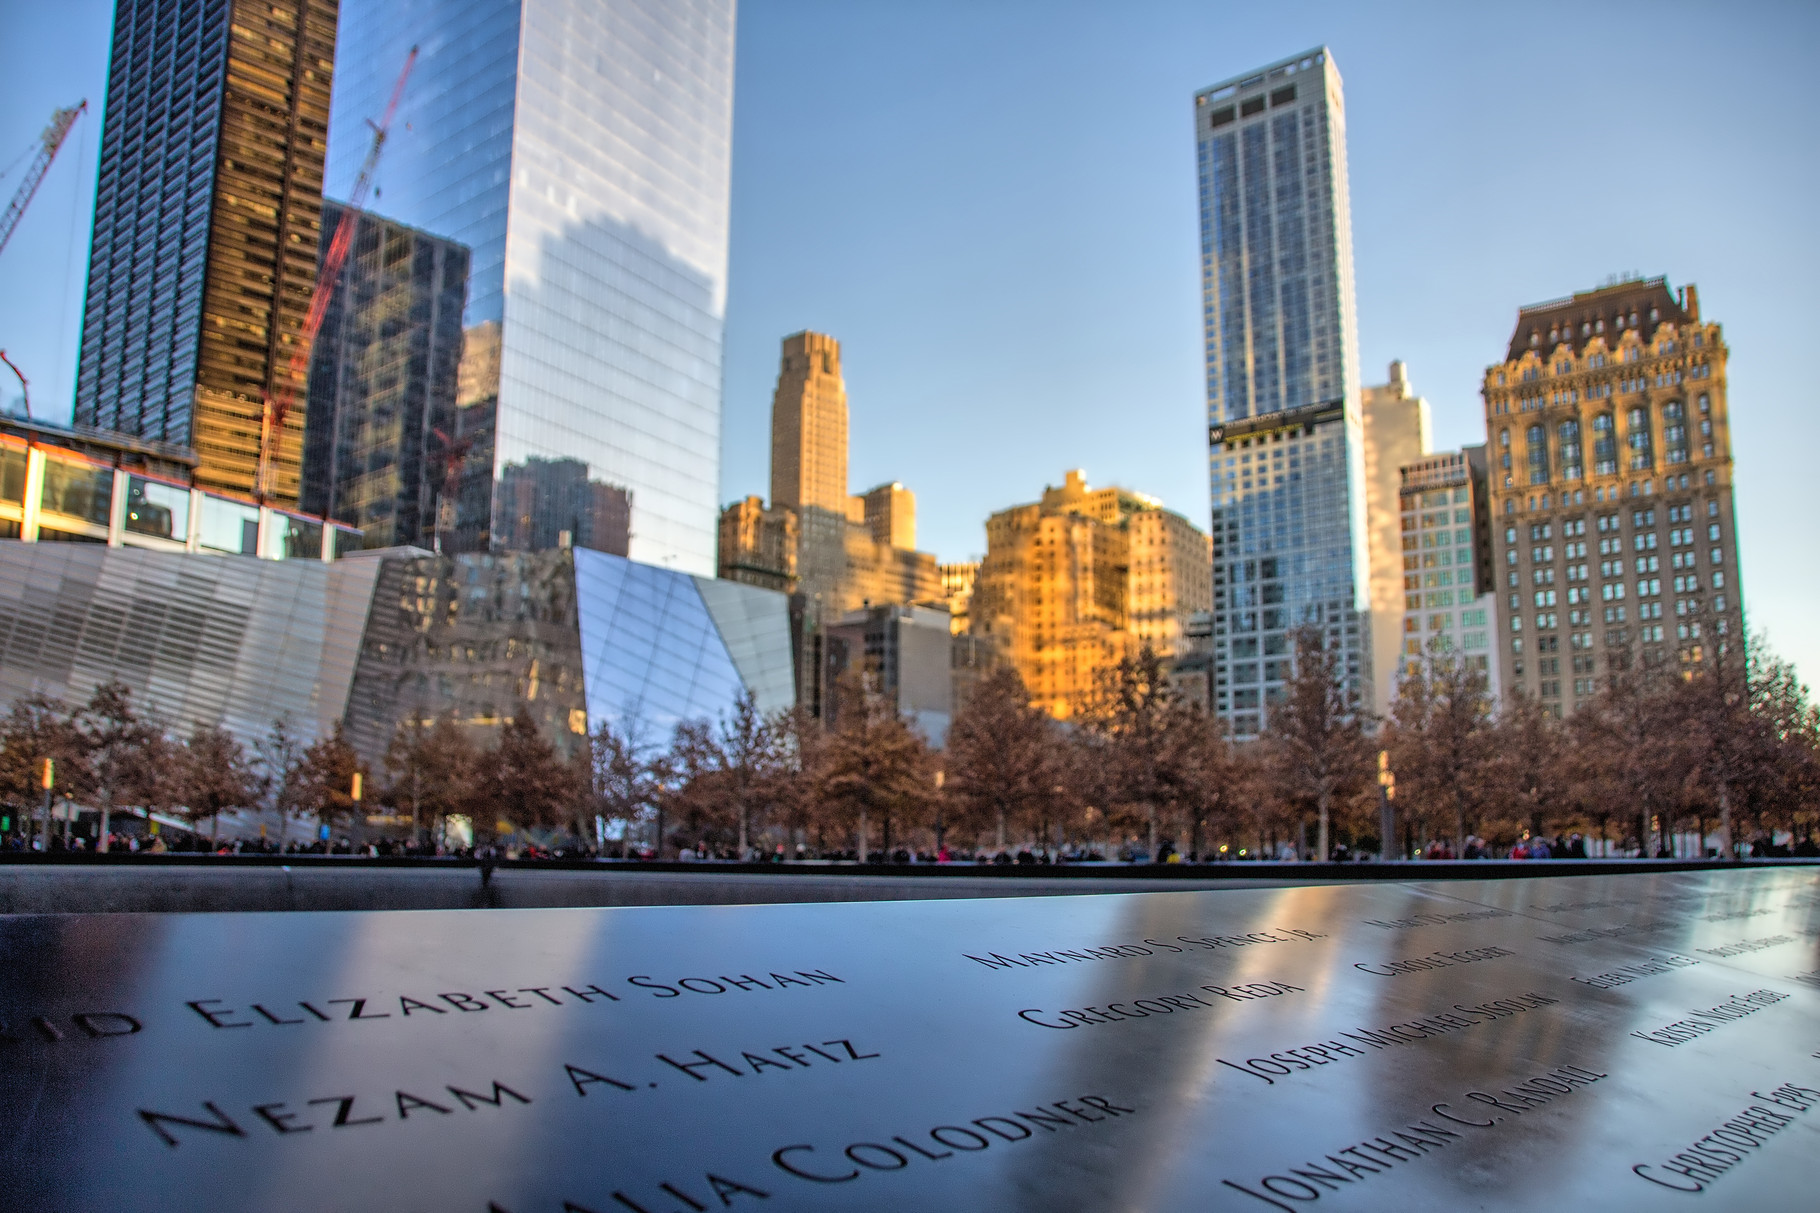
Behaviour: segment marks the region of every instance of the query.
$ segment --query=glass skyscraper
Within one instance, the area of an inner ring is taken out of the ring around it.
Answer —
[[[194,448],[198,487],[245,496],[255,492],[267,400],[287,375],[315,283],[322,178],[336,30],[336,0],[117,0],[74,413],[76,423]],[[270,502],[286,506],[297,502],[305,408],[299,399],[271,443]]]
[[[551,464],[581,465],[601,500],[630,500],[629,555],[639,561],[712,576],[718,511],[722,348],[730,181],[734,0],[343,0],[330,128],[326,192],[345,197],[371,142],[368,119],[378,119],[413,46],[419,51],[367,202],[367,209],[469,247],[471,262],[455,441],[468,464],[489,468],[490,491],[463,492],[456,547],[501,547],[528,535],[579,538],[569,518],[505,518],[527,501],[572,502],[575,492],[513,492],[502,502],[501,486],[545,476]]]
[[[1349,690],[1368,702],[1370,665],[1363,442],[1341,78],[1328,51],[1322,47],[1204,89],[1195,98],[1215,580],[1215,709],[1240,737],[1261,732],[1290,672],[1293,628],[1314,624],[1338,647]]]
[[[452,446],[469,263],[467,248],[325,199],[322,244],[324,256],[341,222],[354,223],[349,255],[331,294],[310,364],[302,508],[360,528],[367,549],[409,544],[437,550],[442,530],[454,528],[460,494],[461,450]]]

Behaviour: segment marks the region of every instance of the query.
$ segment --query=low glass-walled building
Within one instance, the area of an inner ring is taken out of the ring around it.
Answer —
[[[360,531],[349,526],[196,487],[197,456],[189,448],[82,427],[68,428],[8,417],[0,420],[0,539],[135,547],[154,551],[250,555],[272,560],[305,559],[328,561],[360,546]]]
[[[378,768],[400,723],[449,717],[482,746],[519,711],[527,709],[559,751],[572,755],[603,722],[661,745],[684,719],[716,719],[747,692],[764,712],[787,709],[795,699],[787,598],[777,592],[665,570],[589,550],[435,556],[413,549],[393,549],[326,561],[225,560],[195,551],[0,541],[0,707],[36,690],[79,703],[110,678],[123,679],[143,707],[183,734],[199,724],[220,725],[250,745],[282,717],[305,743],[324,734],[339,719],[364,759]]]

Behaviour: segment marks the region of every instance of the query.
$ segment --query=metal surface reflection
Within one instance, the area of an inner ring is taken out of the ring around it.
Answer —
[[[0,1206],[37,1209],[433,1210],[974,1209],[1552,1208],[1806,1208],[1820,1130],[1820,882],[1811,868],[973,901],[650,909],[0,918],[0,1133],[7,1171]]]

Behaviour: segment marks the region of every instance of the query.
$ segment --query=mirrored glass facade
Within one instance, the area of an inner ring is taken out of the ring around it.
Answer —
[[[454,433],[469,259],[465,246],[332,201],[325,201],[321,254],[325,256],[343,219],[354,224],[349,256],[333,289],[312,354],[304,458],[303,509],[360,527],[368,549],[409,544],[440,551],[441,533],[457,527],[464,448]]]
[[[1321,627],[1329,644],[1339,644],[1349,687],[1363,697],[1370,687],[1363,445],[1342,90],[1331,56],[1323,47],[1216,85],[1195,96],[1215,580],[1215,708],[1241,737],[1260,732],[1290,673],[1289,631],[1306,623]]]
[[[514,489],[511,502],[500,501],[509,469],[533,469],[532,460],[579,462],[587,482],[622,494],[630,511],[626,551],[641,562],[707,575],[713,573],[719,473],[721,348],[726,276],[734,18],[734,0],[344,0],[330,133],[327,193],[342,197],[351,186],[371,137],[365,121],[380,114],[413,45],[419,50],[368,205],[375,212],[468,246],[472,259],[457,417],[470,467],[486,477],[485,486],[464,482],[463,509],[477,498],[486,515],[463,524],[469,546],[543,545],[567,530],[573,543],[587,541],[568,520],[521,517],[540,497]],[[575,493],[551,492],[551,508],[577,515]]]

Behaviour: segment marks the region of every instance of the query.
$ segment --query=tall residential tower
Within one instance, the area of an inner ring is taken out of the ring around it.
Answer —
[[[117,0],[74,412],[76,423],[194,448],[197,486],[246,496],[255,491],[266,402],[287,374],[315,283],[332,68],[336,50],[336,0]],[[290,506],[298,500],[305,406],[300,394],[274,442],[270,500]]]
[[[343,0],[326,180],[330,196],[346,196],[371,140],[367,120],[380,115],[413,46],[419,53],[387,142],[368,209],[472,250],[456,428],[424,462],[430,470],[458,462],[485,484],[461,486],[457,547],[575,544],[612,547],[627,528],[631,558],[699,574],[713,574],[718,512],[722,342],[728,243],[735,0]]]
[[[1261,732],[1289,671],[1290,631],[1305,624],[1321,628],[1329,645],[1338,646],[1349,691],[1366,707],[1371,694],[1364,444],[1360,397],[1342,85],[1330,53],[1323,47],[1210,87],[1195,97],[1212,503],[1215,635],[1215,709],[1240,737]]]

